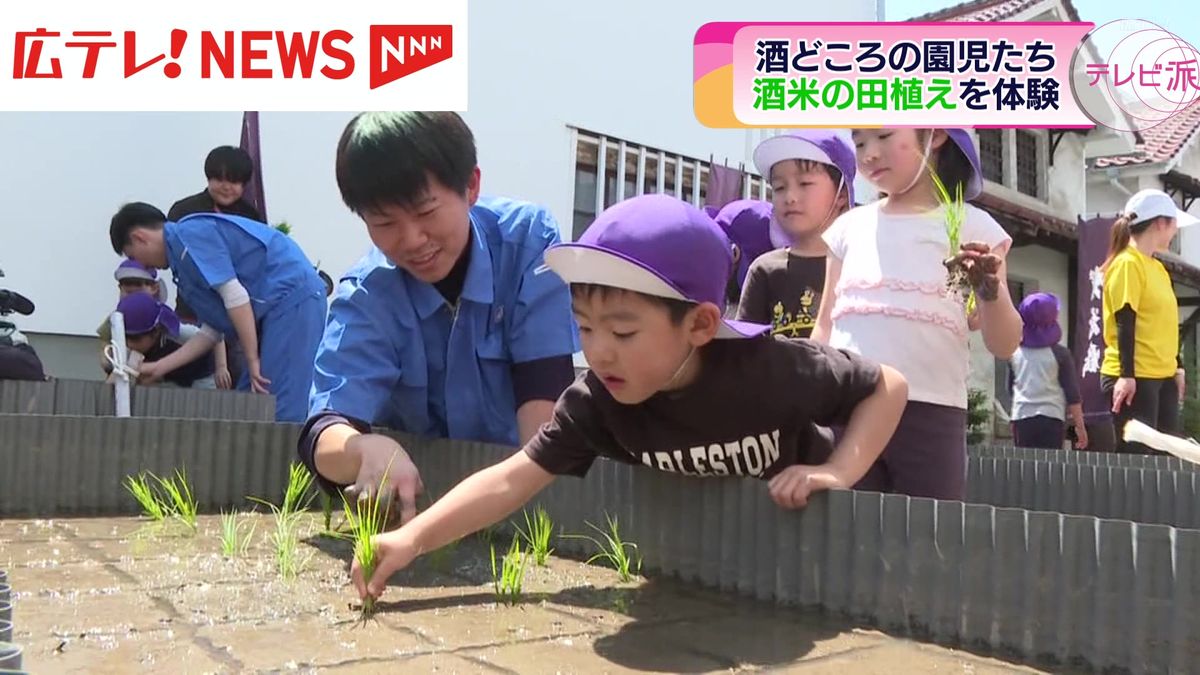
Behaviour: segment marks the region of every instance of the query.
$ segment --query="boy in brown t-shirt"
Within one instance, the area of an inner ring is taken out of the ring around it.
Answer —
[[[853,205],[853,185],[856,169],[854,148],[849,141],[831,130],[812,129],[795,131],[768,139],[755,148],[754,158],[758,171],[769,179],[772,187],[773,227],[779,227],[791,242],[790,246],[766,252],[751,263],[736,317],[741,320],[771,324],[773,334],[796,338],[808,338],[815,326],[825,279],[827,247],[821,235],[835,219]]]
[[[380,560],[371,580],[364,579],[356,562],[351,573],[360,596],[380,596],[390,575],[417,557],[507,517],[560,475],[584,476],[597,456],[697,476],[731,475],[752,476],[769,481],[771,498],[782,508],[802,508],[814,491],[852,486],[868,471],[892,434],[907,400],[907,384],[895,370],[815,342],[768,337],[766,326],[722,319],[725,286],[733,265],[730,242],[712,218],[688,204],[663,194],[628,199],[603,212],[577,243],[554,245],[544,254],[548,267],[570,284],[583,350],[591,368],[559,397],[553,418],[525,447],[506,460],[466,478],[435,504],[399,529],[376,537]],[[846,425],[845,433],[835,450],[816,426]]]

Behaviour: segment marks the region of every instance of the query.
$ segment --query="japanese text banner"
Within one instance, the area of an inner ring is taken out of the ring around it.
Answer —
[[[335,3],[298,2],[286,5],[240,0],[210,0],[198,3],[168,3],[133,0],[111,3],[77,0],[49,0],[45,2],[7,2],[0,5],[0,109],[23,111],[116,111],[305,110],[344,111],[398,109],[423,110],[465,110],[467,106],[467,0],[441,0],[436,3],[380,3],[367,0],[345,0]]]
[[[695,113],[701,122],[711,127],[876,126],[954,127],[992,126],[1069,128],[1094,126],[1073,97],[1070,76],[1074,52],[1093,23],[1064,23],[949,22],[945,23],[717,23],[704,25],[696,34],[694,49]]]

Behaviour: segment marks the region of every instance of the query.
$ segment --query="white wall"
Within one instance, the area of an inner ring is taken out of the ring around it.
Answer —
[[[707,129],[695,119],[692,106],[692,44],[696,28],[710,21],[799,20],[808,21],[877,20],[874,0],[852,0],[834,5],[807,6],[778,2],[734,6],[718,0],[698,0],[684,4],[613,0],[603,3],[565,3],[548,0],[529,0],[519,3],[470,3],[470,109],[464,114],[477,137],[485,192],[515,196],[548,205],[569,237],[573,181],[569,124],[690,156],[748,162],[748,131]],[[0,218],[0,267],[9,275],[0,283],[27,293],[38,305],[37,314],[19,322],[26,332],[88,335],[116,302],[111,272],[118,261],[107,239],[108,220],[123,201],[149,201],[166,211],[174,200],[203,188],[202,160],[213,146],[239,142],[241,112],[202,113],[0,113],[0,197],[6,206]],[[351,113],[264,113],[261,118],[266,201],[270,221],[288,220],[307,255],[336,277],[369,245],[361,223],[342,206],[334,181],[333,160],[337,139]]]

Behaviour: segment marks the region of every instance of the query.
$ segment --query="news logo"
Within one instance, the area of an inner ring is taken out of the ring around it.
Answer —
[[[78,0],[58,0],[51,4],[5,3],[0,8],[0,108],[11,110],[301,110],[350,111],[378,109],[463,110],[467,109],[466,0],[453,0],[415,5],[384,5],[366,0],[342,0],[336,5],[303,5],[283,16],[263,3],[247,3],[242,0],[212,0],[204,5],[184,4],[168,13],[148,0],[125,0],[130,10],[118,17],[97,4]]]
[[[451,58],[453,54],[453,25],[371,25],[370,30],[370,89],[377,89],[409,75]]]

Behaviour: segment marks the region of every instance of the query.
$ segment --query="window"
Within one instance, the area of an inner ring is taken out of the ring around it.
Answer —
[[[597,203],[602,198],[603,208],[607,208],[621,200],[643,194],[665,193],[674,195],[701,207],[707,196],[709,166],[707,162],[581,130],[576,133],[573,215],[572,232],[576,240],[597,216]],[[740,198],[770,199],[769,188],[759,176],[746,172]],[[602,148],[604,181],[601,186],[599,179]]]
[[[1037,198],[1041,198],[1040,181],[1040,157],[1038,139],[1034,134],[1027,131],[1016,130],[1017,190],[1022,193]]]
[[[1003,129],[979,129],[977,134],[982,172],[985,179],[1003,185],[1004,165],[1004,144]]]

